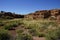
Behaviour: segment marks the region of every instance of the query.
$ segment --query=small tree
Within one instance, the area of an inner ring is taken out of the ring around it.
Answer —
[[[1,13],[4,13],[4,11],[1,11]]]

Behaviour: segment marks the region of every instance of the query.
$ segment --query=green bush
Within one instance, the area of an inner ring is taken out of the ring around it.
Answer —
[[[19,34],[17,40],[33,40],[32,36],[29,34]]]
[[[12,29],[12,25],[10,24],[8,24],[4,26],[5,27],[3,28],[7,30]]]
[[[18,23],[12,23],[12,27],[17,27],[18,25]]]
[[[4,27],[4,29],[8,30],[11,29],[15,29],[13,28],[18,26],[18,24],[14,24],[10,23],[12,24],[6,24]]]
[[[57,29],[52,30],[48,30],[47,32],[46,37],[47,40],[60,40],[60,28]]]
[[[6,24],[5,26],[4,24],[4,29],[10,30],[8,29],[13,29],[18,26],[24,23],[20,22],[20,20],[12,20],[10,21],[5,22]]]
[[[8,31],[4,30],[0,30],[0,40],[10,40],[11,38],[10,34],[8,34]]]

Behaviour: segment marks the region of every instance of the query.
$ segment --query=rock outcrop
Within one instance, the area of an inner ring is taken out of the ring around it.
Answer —
[[[9,12],[7,12],[1,11],[0,14],[0,18],[10,19],[17,18],[24,18],[24,15],[17,14]]]
[[[48,19],[53,16],[57,19],[58,17],[59,14],[60,16],[60,9],[53,9],[51,10],[45,10],[37,11],[33,13],[28,14],[23,17],[27,18],[38,19],[44,19],[48,18]]]

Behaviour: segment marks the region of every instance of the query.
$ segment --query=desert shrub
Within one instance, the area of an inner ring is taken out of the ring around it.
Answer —
[[[0,22],[0,26],[4,26],[4,23]]]
[[[33,35],[32,36],[44,37],[45,35],[42,33],[38,31],[40,30],[35,29],[31,29],[30,28],[29,33]]]
[[[12,23],[12,27],[16,27],[20,24],[17,23]]]
[[[32,24],[26,24],[25,27],[25,29],[31,29],[35,26]]]
[[[21,23],[17,23],[13,22],[14,23],[8,23],[5,25],[4,26],[5,29],[10,30],[8,29],[13,29],[18,26],[22,24]]]
[[[30,21],[24,20],[24,27],[30,31],[28,32],[34,36],[37,36],[42,37],[46,35],[44,34],[48,28],[50,28],[52,26],[54,28],[58,26],[55,21],[49,20],[51,21],[45,20],[28,20]]]
[[[12,24],[6,24],[4,27],[4,29],[9,30],[10,29],[14,29],[14,27],[17,27],[17,24],[13,23],[15,24],[10,23]]]
[[[55,23],[57,22],[48,22],[47,25],[50,26],[48,25],[57,26],[59,25]]]
[[[46,30],[48,26],[48,25],[45,21],[45,24],[43,21],[41,24],[40,22],[40,27],[39,28],[40,32],[42,32]]]
[[[56,22],[51,21],[49,22],[42,22],[41,25],[44,25],[45,27],[48,26],[46,27],[50,26],[48,25],[57,26]]]
[[[19,34],[17,40],[33,40],[32,36],[29,34]]]
[[[22,29],[18,30],[16,30],[17,33],[20,34],[18,33],[23,33],[25,31]]]
[[[51,22],[53,21],[49,22],[42,22],[40,27],[40,31],[44,31],[44,30],[49,28],[50,26],[55,27],[57,27],[59,25],[55,23],[57,22]]]
[[[47,32],[46,37],[47,40],[60,40],[60,28],[57,29],[52,30],[48,30]]]
[[[25,20],[24,25],[26,29],[38,28],[40,27],[40,24],[38,22],[30,21],[26,21]]]
[[[10,16],[6,16],[5,19],[12,19],[14,18]]]
[[[8,24],[4,26],[5,27],[3,28],[7,30],[12,29],[12,25],[10,24]]]
[[[10,20],[5,22],[4,28],[10,30],[8,29],[13,29],[18,26],[22,24],[23,24],[21,20],[16,19],[12,20],[10,22]]]
[[[19,25],[25,24],[21,21],[17,21],[16,23]]]
[[[9,32],[5,30],[0,30],[0,40],[11,40],[11,35],[7,33]]]

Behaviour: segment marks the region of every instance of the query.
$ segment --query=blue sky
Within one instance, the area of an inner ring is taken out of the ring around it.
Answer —
[[[1,11],[14,12],[18,14],[26,14],[37,11],[38,10],[46,10],[47,8],[47,10],[56,8],[60,8],[60,0],[0,0],[0,11],[3,10]]]

